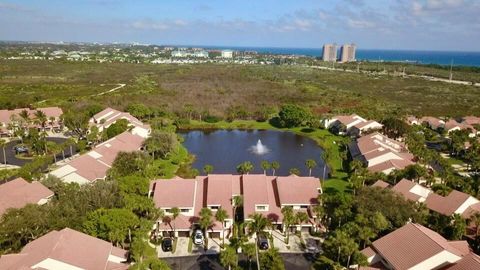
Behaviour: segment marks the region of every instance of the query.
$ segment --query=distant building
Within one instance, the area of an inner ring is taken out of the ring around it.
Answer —
[[[209,57],[209,53],[207,51],[203,50],[199,51],[195,51],[193,54],[194,57],[201,58],[207,58]]]
[[[341,48],[341,62],[351,62],[356,61],[355,55],[356,53],[356,45],[354,44],[344,44]]]
[[[325,44],[323,47],[323,58],[322,56],[323,61],[334,62],[337,60],[337,45],[335,44]]]
[[[221,53],[221,57],[224,58],[233,58],[233,51],[229,50],[223,50]]]
[[[172,51],[171,56],[174,57],[185,57],[187,56],[187,52],[185,51],[179,50],[175,50],[177,51]]]

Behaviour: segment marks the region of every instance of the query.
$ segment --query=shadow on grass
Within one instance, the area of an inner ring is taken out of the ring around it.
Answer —
[[[304,133],[311,133],[315,131],[315,129],[311,128],[302,128],[300,131]]]

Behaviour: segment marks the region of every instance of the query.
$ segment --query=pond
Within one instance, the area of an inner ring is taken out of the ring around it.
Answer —
[[[237,174],[236,169],[237,165],[245,161],[250,161],[255,166],[253,173],[264,173],[260,165],[262,160],[273,161],[278,161],[280,166],[275,175],[286,176],[291,168],[296,168],[300,170],[302,176],[307,176],[309,171],[305,164],[306,159],[312,159],[316,161],[317,165],[312,171],[312,176],[318,177],[322,178],[323,174],[327,175],[328,170],[325,166],[321,156],[322,150],[315,141],[309,138],[289,132],[276,131],[270,130],[195,130],[191,131],[178,131],[184,138],[184,145],[188,151],[196,156],[196,159],[192,166],[197,169],[203,175],[203,168],[207,163],[214,167],[213,173],[228,173]],[[272,174],[271,169],[266,174]]]

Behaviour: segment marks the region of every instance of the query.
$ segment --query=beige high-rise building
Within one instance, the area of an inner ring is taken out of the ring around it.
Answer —
[[[353,44],[344,44],[341,48],[341,62],[351,62],[356,61],[356,56],[355,58],[356,50],[356,45],[352,43]]]
[[[323,61],[333,62],[337,61],[337,45],[335,44],[324,44],[323,49],[323,55],[322,57]]]

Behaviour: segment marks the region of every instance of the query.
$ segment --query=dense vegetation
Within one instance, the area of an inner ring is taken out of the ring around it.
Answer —
[[[314,114],[333,112],[352,112],[379,119],[386,113],[409,113],[423,115],[447,115],[451,116],[480,113],[479,87],[464,86],[438,82],[432,82],[417,78],[405,78],[389,75],[372,75],[347,72],[322,70],[296,66],[251,66],[229,65],[161,65],[114,63],[82,63],[55,61],[1,60],[0,68],[0,108],[10,108],[31,105],[61,105],[65,108],[71,107],[73,102],[85,99],[125,110],[130,105],[139,103],[155,108],[156,113],[174,113],[186,118],[200,119],[212,116],[228,119],[260,119],[287,103],[302,105],[310,108]],[[120,82],[128,85],[115,92],[99,96],[92,96],[115,87]]]

